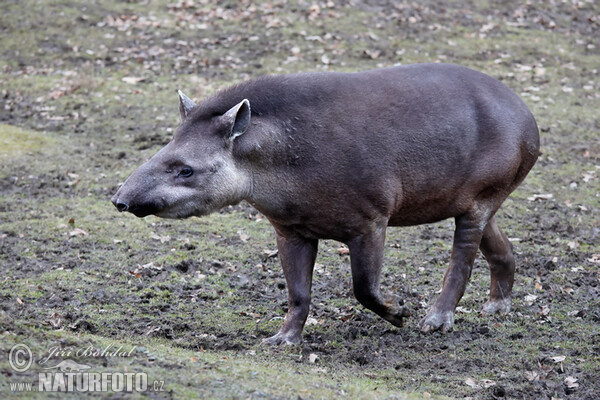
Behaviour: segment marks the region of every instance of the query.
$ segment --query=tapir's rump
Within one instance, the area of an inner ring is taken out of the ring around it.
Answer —
[[[339,240],[349,245],[355,296],[364,305],[397,326],[410,312],[399,304],[395,296],[381,294],[379,284],[386,227],[428,223],[452,217],[456,222],[453,254],[440,296],[421,323],[421,331],[452,329],[455,307],[464,291],[478,247],[491,265],[490,298],[483,310],[488,313],[509,311],[514,272],[514,261],[510,244],[493,217],[502,203],[527,175],[539,155],[539,137],[535,120],[525,104],[505,85],[486,75],[461,66],[442,64],[418,64],[356,73],[312,73],[272,76],[255,79],[224,90],[197,105],[180,92],[181,124],[170,143],[129,178],[112,200],[120,211],[130,211],[141,217],[149,214],[179,218],[204,215],[223,206],[245,200],[262,212],[275,227],[280,255],[290,294],[290,305],[283,328],[268,343],[294,343],[300,340],[310,301],[311,276],[319,238]]]

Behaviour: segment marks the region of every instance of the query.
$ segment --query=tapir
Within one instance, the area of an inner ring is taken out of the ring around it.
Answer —
[[[268,344],[299,344],[310,307],[312,276],[319,239],[331,239],[345,243],[349,247],[353,292],[360,303],[397,327],[411,313],[396,294],[381,293],[380,280],[387,226],[419,225],[454,217],[455,227],[451,256],[439,297],[418,324],[423,333],[439,330],[446,332],[453,328],[455,309],[464,292],[479,248],[489,264],[491,276],[490,296],[483,306],[483,314],[510,312],[515,265],[511,243],[497,225],[494,215],[508,195],[522,182],[540,155],[537,123],[526,105],[514,92],[493,77],[461,66],[446,64],[416,64],[352,73],[322,72],[265,76],[230,87],[197,104],[179,91],[180,124],[169,144],[132,173],[111,200],[117,209],[143,217],[151,214],[168,219],[207,215],[225,206],[247,201],[266,217],[274,227],[279,254],[288,289],[288,310],[280,332],[264,341]]]

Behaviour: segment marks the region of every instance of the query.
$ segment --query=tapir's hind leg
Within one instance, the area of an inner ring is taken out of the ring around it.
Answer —
[[[450,265],[444,277],[442,291],[432,308],[420,322],[421,331],[425,333],[441,329],[442,332],[447,332],[453,329],[455,308],[458,302],[465,292],[466,286],[471,274],[472,267],[481,241],[484,229],[492,212],[486,207],[479,207],[455,218],[456,225]]]
[[[361,304],[396,326],[402,326],[404,317],[410,316],[410,311],[401,305],[398,296],[393,294],[382,295],[380,288],[380,278],[383,258],[385,235],[386,227],[383,225],[374,228],[374,230],[355,238],[347,243],[350,251],[354,295]]]
[[[489,300],[483,305],[482,312],[487,314],[500,313],[508,313],[511,308],[511,295],[514,279],[515,263],[511,244],[506,236],[498,227],[494,217],[490,219],[484,230],[480,246],[480,249],[485,257],[489,265],[491,277],[490,296]]]

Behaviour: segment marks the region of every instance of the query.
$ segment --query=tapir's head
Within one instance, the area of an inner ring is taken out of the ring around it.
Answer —
[[[240,201],[248,194],[251,186],[249,174],[235,162],[232,149],[236,138],[245,133],[250,123],[250,105],[248,100],[244,100],[222,114],[205,116],[192,113],[195,103],[179,91],[179,107],[181,123],[170,142],[149,160],[133,172],[112,198],[113,203],[119,211],[128,211],[141,218],[151,214],[167,218],[181,218],[204,215]]]

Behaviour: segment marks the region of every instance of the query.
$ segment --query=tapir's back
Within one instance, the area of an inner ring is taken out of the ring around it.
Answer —
[[[508,88],[498,81],[482,73],[460,66],[449,64],[414,64],[354,73],[322,72],[267,76],[239,84],[219,93],[199,105],[195,111],[198,116],[220,115],[244,98],[250,100],[253,116],[269,119],[292,135],[314,141],[346,140],[353,146],[363,144],[375,151],[380,138],[387,150],[390,144],[400,150],[407,145],[428,145],[444,140],[448,145],[459,140],[461,149],[472,140],[479,141],[494,137],[516,142],[524,141],[532,148],[538,146],[537,126],[526,105]]]

